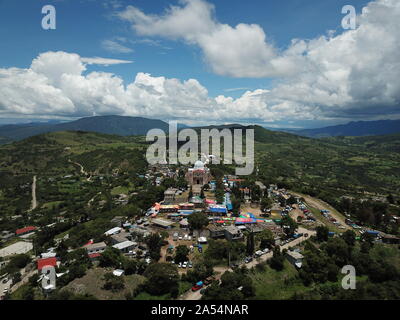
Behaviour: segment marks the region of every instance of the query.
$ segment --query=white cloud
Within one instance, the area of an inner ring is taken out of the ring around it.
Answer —
[[[358,18],[358,28],[337,35],[331,30],[324,36],[309,40],[294,39],[286,51],[280,51],[267,41],[265,32],[260,26],[252,24],[240,24],[232,26],[218,22],[215,16],[215,7],[204,0],[180,0],[180,6],[171,6],[163,15],[149,15],[130,5],[119,14],[120,18],[130,22],[133,29],[137,34],[145,36],[158,36],[174,39],[181,39],[202,49],[205,59],[216,74],[237,77],[281,77],[283,81],[270,91],[262,93],[256,98],[245,95],[238,99],[229,103],[233,108],[237,105],[247,106],[249,100],[264,111],[260,113],[263,119],[281,119],[288,117],[315,119],[320,118],[378,116],[386,113],[399,115],[400,95],[400,61],[399,57],[400,45],[400,4],[399,0],[377,0],[369,3]],[[258,108],[248,108],[248,112],[257,112]]]
[[[119,64],[128,64],[133,62],[134,61],[115,59],[104,58],[98,57],[89,57],[85,58],[81,58],[81,61],[84,63],[91,64],[106,65],[104,66]]]
[[[246,92],[237,99],[222,95],[215,98],[209,96],[207,89],[194,79],[184,81],[162,77],[155,77],[145,73],[138,73],[133,83],[125,84],[121,78],[111,73],[86,71],[86,64],[93,63],[109,64],[129,62],[124,60],[96,58],[83,58],[76,54],[63,52],[49,52],[39,55],[27,69],[9,68],[0,70],[0,115],[16,116],[23,115],[41,117],[47,116],[74,117],[104,114],[137,115],[166,119],[180,119],[184,122],[263,122],[318,119],[370,119],[386,117],[400,117],[400,61],[398,53],[400,48],[400,2],[395,0],[379,0],[370,3],[359,17],[359,28],[336,35],[331,32],[326,36],[310,40],[294,40],[286,51],[281,53],[265,42],[262,29],[258,26],[240,25],[233,28],[216,22],[211,5],[199,0],[184,1],[184,7],[173,7],[162,16],[146,15],[131,6],[124,11],[125,17],[137,22],[132,26],[146,36],[157,35],[180,38],[197,45],[204,43],[205,55],[214,61],[218,61],[220,44],[215,42],[221,41],[227,47],[222,51],[227,61],[220,60],[220,73],[232,66],[231,74],[254,74],[258,72],[257,65],[262,66],[264,60],[268,62],[267,72],[282,72],[286,77],[269,90],[259,89]],[[250,53],[243,49],[247,45],[232,44],[230,39],[245,37],[251,34]],[[208,21],[210,30],[209,35],[204,34],[202,20]],[[173,31],[176,23],[181,27],[177,32]],[[249,54],[253,59],[248,61]]]
[[[253,24],[239,24],[234,27],[219,23],[214,16],[214,6],[203,0],[180,0],[181,6],[172,6],[162,15],[147,15],[140,10],[133,6],[129,6],[117,15],[122,19],[130,22],[136,33],[143,36],[160,36],[172,39],[182,39],[188,43],[198,45],[203,51],[206,60],[217,74],[238,77],[250,77],[283,76],[289,75],[300,70],[301,56],[292,54],[291,49],[281,55],[273,46],[266,42],[266,35],[260,26]]]
[[[125,42],[118,39],[113,40],[107,39],[105,40],[103,40],[101,44],[104,49],[110,52],[115,53],[131,53],[134,51],[133,49],[128,47],[121,43],[121,42]]]

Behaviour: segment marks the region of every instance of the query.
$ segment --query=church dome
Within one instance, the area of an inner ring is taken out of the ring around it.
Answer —
[[[194,169],[204,169],[204,163],[202,161],[198,160],[199,161],[196,161],[194,165]]]

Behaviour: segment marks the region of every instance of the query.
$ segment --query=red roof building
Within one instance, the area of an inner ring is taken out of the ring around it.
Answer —
[[[93,254],[89,254],[88,257],[91,259],[96,259],[100,257],[101,255],[101,253],[91,253]]]
[[[21,235],[29,233],[35,231],[37,228],[33,226],[27,226],[29,227],[20,228],[22,229],[17,229],[15,233],[17,234],[15,235]]]
[[[57,265],[57,259],[54,257],[50,258],[46,258],[37,260],[38,270],[41,271],[44,267],[49,266],[56,267]]]

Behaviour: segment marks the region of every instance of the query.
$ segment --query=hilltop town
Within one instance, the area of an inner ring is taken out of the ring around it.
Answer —
[[[3,244],[0,250],[1,264],[1,294],[3,299],[146,299],[150,298],[190,300],[207,299],[298,298],[324,294],[324,283],[336,284],[334,295],[339,295],[340,268],[352,259],[357,263],[365,264],[361,257],[366,255],[374,263],[363,271],[367,276],[378,271],[386,282],[393,271],[390,266],[377,265],[384,270],[376,270],[375,251],[388,251],[389,256],[399,256],[395,252],[400,240],[399,236],[380,231],[357,222],[347,213],[340,212],[329,204],[317,198],[258,180],[256,175],[242,177],[231,174],[229,169],[212,164],[207,156],[190,166],[164,165],[148,165],[138,170],[132,183],[137,191],[131,192],[133,185],[125,183],[125,174],[117,170],[110,176],[88,170],[78,162],[68,161],[69,166],[75,167],[78,173],[62,176],[64,187],[78,182],[92,195],[81,204],[73,203],[62,207],[58,201],[52,201],[44,207],[35,194],[42,188],[51,188],[57,182],[54,178],[33,176],[32,185],[25,185],[32,197],[29,211],[12,217],[11,221],[35,221],[34,214],[42,217],[39,223],[12,230],[6,230],[1,233]],[[269,291],[291,280],[292,285],[286,284],[281,293]],[[111,185],[111,192],[99,191],[94,186]],[[398,224],[398,216],[390,215],[391,223]],[[51,218],[48,224],[44,223],[43,214]],[[355,252],[351,256],[343,255],[350,250]],[[50,274],[49,268],[55,271],[53,278]],[[320,251],[318,259],[315,250]]]

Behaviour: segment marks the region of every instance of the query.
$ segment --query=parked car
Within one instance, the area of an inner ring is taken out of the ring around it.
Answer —
[[[199,281],[201,282],[196,283],[192,288],[193,293],[194,292],[199,290],[203,288],[203,282]]]
[[[180,262],[178,266],[180,269],[182,266],[182,262]]]
[[[251,257],[247,257],[245,260],[245,262],[246,264],[251,262],[252,260],[253,262],[253,258]]]
[[[192,268],[193,266],[191,262],[189,262],[188,265],[189,268]]]
[[[262,256],[263,254],[264,253],[260,250],[259,250],[255,252],[255,256],[258,257]]]
[[[180,235],[178,239],[181,240],[182,240],[182,236]]]
[[[270,249],[266,248],[262,250],[264,254],[268,253],[270,251],[268,250]]]
[[[182,266],[184,268],[186,268],[188,263],[189,262],[185,261]]]

